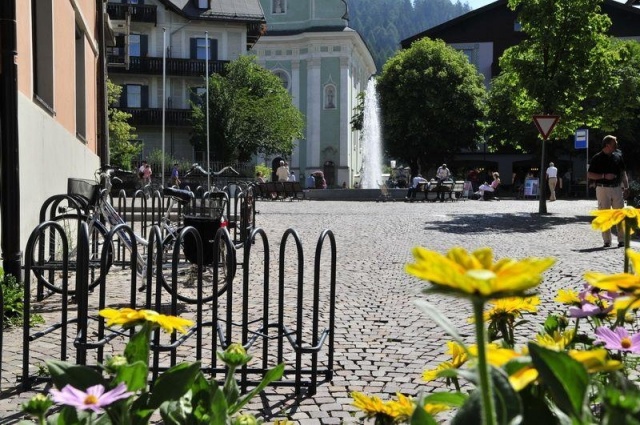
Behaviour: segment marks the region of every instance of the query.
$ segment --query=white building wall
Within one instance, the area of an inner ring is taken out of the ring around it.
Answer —
[[[20,148],[20,164],[27,164],[20,167],[20,184],[22,188],[20,195],[20,205],[22,213],[20,224],[21,243],[25,246],[32,231],[39,223],[39,212],[43,201],[54,195],[67,193],[67,175],[82,178],[93,175],[100,165],[100,161],[97,155],[89,151],[84,144],[55,121],[41,108],[32,101],[19,92],[18,97],[18,129]]]

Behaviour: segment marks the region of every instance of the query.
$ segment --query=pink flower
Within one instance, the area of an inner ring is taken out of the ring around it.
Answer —
[[[100,385],[96,385],[88,388],[86,392],[77,389],[70,385],[66,385],[62,390],[51,389],[50,393],[54,402],[74,407],[81,410],[91,410],[96,413],[104,412],[102,408],[107,406],[118,400],[127,398],[134,393],[128,392],[125,383],[120,383],[117,387],[110,391],[106,392],[104,386]]]
[[[605,348],[612,350],[617,350],[636,353],[640,352],[640,333],[630,336],[625,328],[621,327],[616,327],[613,331],[606,327],[598,327],[595,332],[599,340],[605,344]]]

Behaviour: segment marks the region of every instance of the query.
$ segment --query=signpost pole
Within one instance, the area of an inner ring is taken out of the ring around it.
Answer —
[[[545,178],[546,151],[545,147],[548,137],[559,119],[559,116],[555,115],[537,115],[533,117],[534,122],[542,137],[541,158],[541,166],[539,172],[539,214],[547,214],[546,201]]]

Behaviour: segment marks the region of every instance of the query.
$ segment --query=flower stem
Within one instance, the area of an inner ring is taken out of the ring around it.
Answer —
[[[630,245],[630,241],[632,226],[632,222],[630,218],[625,218],[624,225],[624,273],[629,273],[629,257],[627,254],[627,250]]]
[[[484,300],[480,299],[473,299],[473,303],[476,337],[478,352],[478,361],[477,368],[479,379],[479,389],[481,397],[482,421],[483,425],[496,425],[496,419],[493,395],[493,391],[489,374],[489,366],[487,361],[486,346],[486,331],[483,320]]]

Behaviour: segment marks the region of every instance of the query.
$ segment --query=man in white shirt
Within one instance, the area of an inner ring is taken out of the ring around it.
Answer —
[[[289,177],[289,172],[288,167],[285,166],[285,162],[284,161],[280,161],[280,166],[278,167],[276,171],[276,175],[278,179],[279,182],[284,182],[288,181]]]
[[[549,200],[552,202],[556,200],[556,195],[555,190],[557,183],[557,175],[558,171],[553,162],[550,162],[549,166],[546,171],[546,175],[550,192],[550,196]]]
[[[412,179],[412,183],[411,186],[408,191],[407,195],[405,199],[405,202],[414,202],[416,197],[416,192],[418,191],[420,184],[425,184],[429,182],[419,174]]]
[[[449,169],[448,169],[446,164],[442,164],[437,170],[436,174],[437,184],[437,189],[436,187],[437,194],[437,198],[440,202],[444,202],[444,192],[441,187],[443,182],[449,179],[451,174]]]

